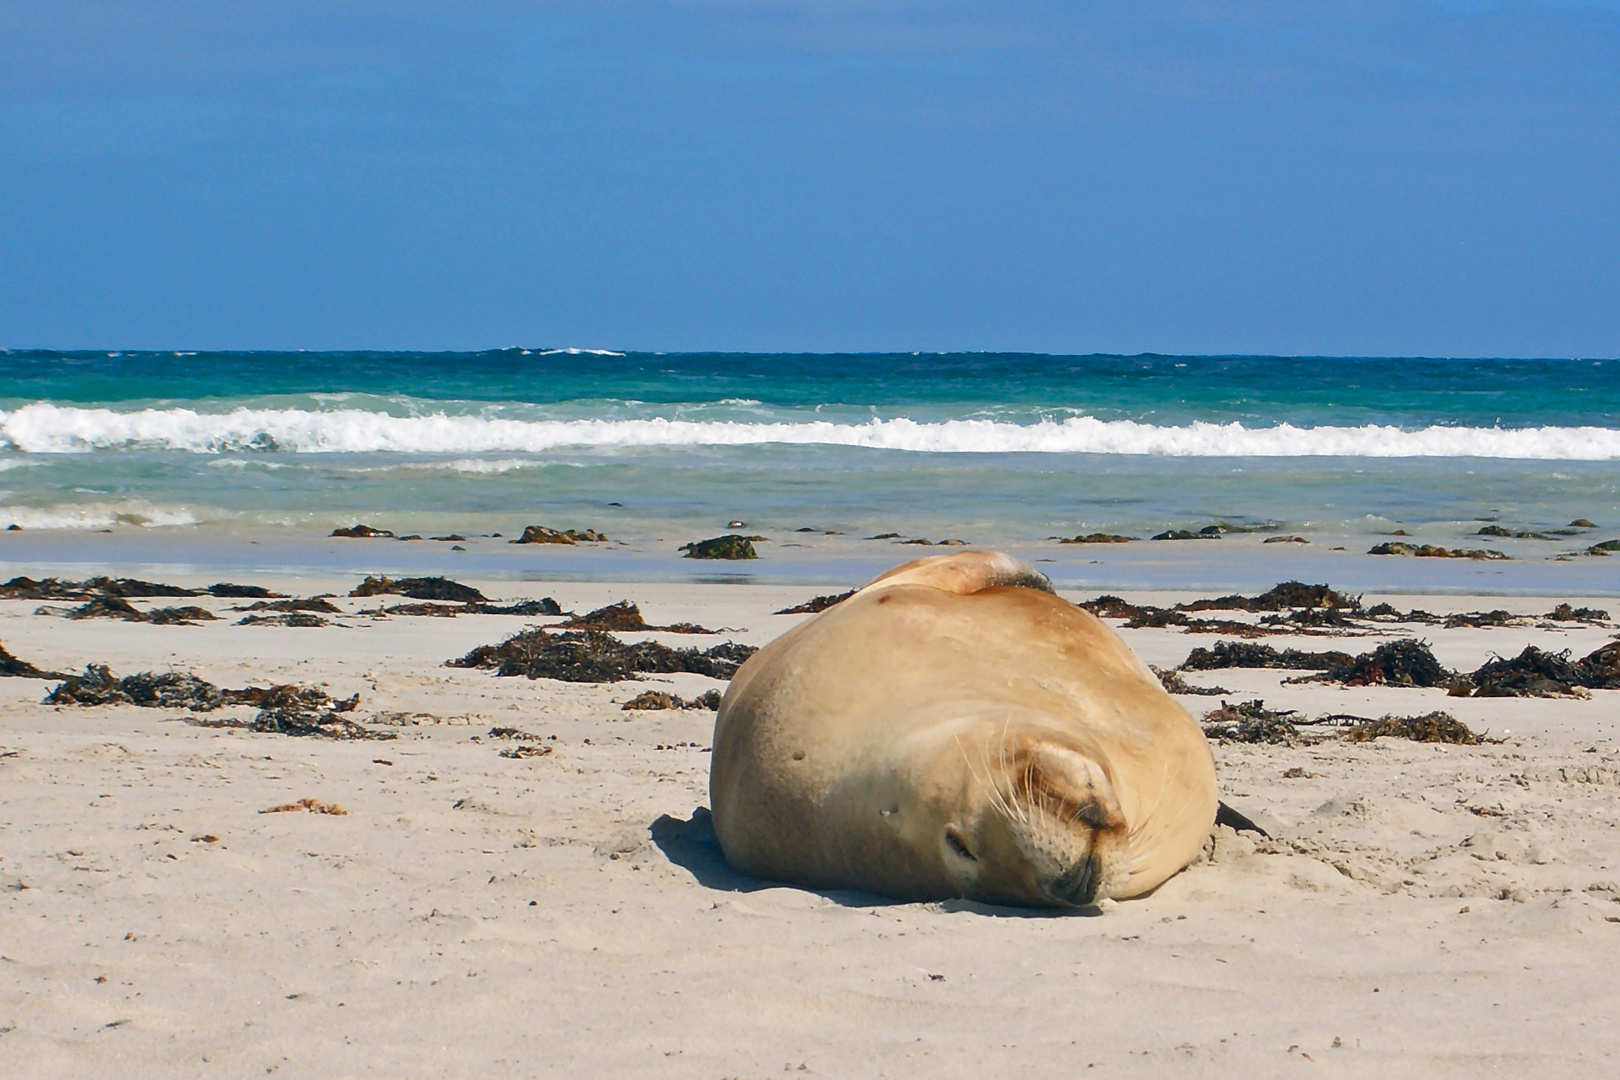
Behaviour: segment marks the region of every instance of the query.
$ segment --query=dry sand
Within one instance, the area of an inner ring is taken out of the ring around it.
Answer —
[[[0,642],[42,668],[191,671],[223,686],[295,680],[362,697],[356,717],[389,721],[396,741],[342,742],[194,726],[178,710],[43,706],[48,682],[0,678],[0,1073],[9,1076],[778,1076],[1612,1076],[1620,1046],[1620,691],[1596,691],[1590,700],[1447,699],[1443,691],[1279,685],[1286,672],[1216,671],[1186,677],[1307,713],[1412,714],[1442,707],[1507,741],[1474,747],[1330,740],[1302,747],[1216,745],[1223,796],[1272,831],[1270,840],[1220,829],[1205,859],[1144,900],[1104,904],[1100,915],[1052,914],[808,892],[740,878],[727,868],[703,822],[712,712],[622,712],[618,704],[650,685],[690,696],[719,683],[688,674],[600,687],[503,678],[442,663],[525,625],[508,617],[345,619],[326,629],[78,622],[34,614],[38,602],[0,602]],[[631,597],[651,620],[742,628],[732,639],[762,644],[797,620],[768,612],[822,590],[779,586],[568,583],[542,590],[577,611]],[[1531,642],[1584,654],[1614,629],[1423,629],[1443,662],[1468,667]],[[1125,631],[1146,660],[1168,667],[1213,638],[1167,630]],[[1548,610],[1551,599],[1403,598],[1403,608]],[[537,735],[550,755],[512,759],[494,726]],[[1382,639],[1270,639],[1269,644],[1362,651]],[[304,798],[342,805],[346,814],[262,811]],[[277,582],[287,592],[347,591],[347,580]],[[506,582],[486,593],[542,595]],[[1198,713],[1219,699],[1183,698]]]

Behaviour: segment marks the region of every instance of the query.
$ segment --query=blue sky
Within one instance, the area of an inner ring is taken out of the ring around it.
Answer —
[[[0,0],[0,345],[59,347],[471,348],[512,344],[681,349],[951,349],[1555,356],[1620,356],[1620,3],[1154,2],[557,2],[302,0]]]

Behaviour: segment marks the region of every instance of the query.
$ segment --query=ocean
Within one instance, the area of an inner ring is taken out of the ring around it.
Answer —
[[[1502,549],[1521,564],[1553,562],[1620,532],[1620,360],[1399,359],[981,354],[667,354],[513,348],[475,353],[0,351],[0,524],[49,537],[72,562],[75,539],[108,530],[149,549],[203,551],[247,536],[272,547],[360,521],[397,532],[508,538],[527,524],[598,529],[650,556],[695,539],[735,530],[771,536],[768,563],[798,546],[885,534],[1021,548],[1096,531],[1144,538],[1172,529],[1223,528],[1227,540],[1289,535],[1356,554],[1402,530],[1418,543]],[[1101,545],[1067,545],[1059,553],[1071,563],[1098,558]],[[1588,591],[1605,591],[1593,557],[1578,572]],[[11,539],[13,565],[43,550]],[[1481,538],[1485,526],[1538,537]]]

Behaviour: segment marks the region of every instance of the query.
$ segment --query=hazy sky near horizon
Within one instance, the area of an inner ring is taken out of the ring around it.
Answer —
[[[396,0],[0,0],[0,346],[141,348],[473,348],[514,344],[686,350],[988,350],[1415,355],[1620,356],[1620,2],[1443,2],[884,2]]]

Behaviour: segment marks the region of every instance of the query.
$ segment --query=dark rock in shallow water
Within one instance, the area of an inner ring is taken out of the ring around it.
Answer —
[[[843,593],[817,596],[806,602],[774,612],[774,614],[793,614],[818,613],[834,606],[853,595],[855,590],[850,590]]]
[[[1584,518],[1576,518],[1569,523],[1569,527],[1576,528],[1597,528],[1594,522]]]
[[[606,536],[592,529],[559,531],[540,525],[531,525],[526,527],[523,534],[518,538],[508,542],[514,544],[557,544],[572,545],[582,542],[600,543],[609,540]]]
[[[1209,527],[1218,531],[1201,530],[1197,532],[1184,529],[1170,529],[1155,535],[1149,539],[1157,541],[1178,540],[1220,539],[1221,535],[1217,527]]]
[[[537,629],[520,633],[494,646],[483,646],[447,664],[454,667],[495,669],[497,675],[553,678],[573,682],[614,682],[634,679],[637,672],[667,673],[690,672],[728,680],[755,648],[728,642],[702,652],[695,649],[674,649],[652,641],[631,645],[599,630],[553,632]]]
[[[683,545],[679,550],[685,553],[684,557],[696,559],[744,560],[758,559],[758,555],[749,537],[733,534],[722,536]]]
[[[1479,560],[1512,560],[1505,553],[1489,549],[1450,549],[1433,545],[1414,545],[1402,542],[1387,542],[1373,546],[1368,553],[1374,555],[1390,555],[1447,558],[1463,558]]]
[[[478,590],[443,577],[404,578],[396,580],[383,576],[368,576],[360,585],[350,592],[351,597],[365,597],[383,595],[402,595],[411,599],[459,602],[484,602],[488,599]]]
[[[1078,535],[1072,538],[1055,537],[1060,544],[1101,544],[1124,543],[1136,541],[1139,537],[1102,533],[1098,532],[1089,534]]]
[[[396,535],[392,531],[376,529],[367,525],[358,523],[351,527],[334,529],[330,536],[348,538],[392,538]]]
[[[1302,537],[1295,535],[1278,536],[1268,537],[1262,541],[1263,544],[1286,543],[1309,544],[1308,540]]]

